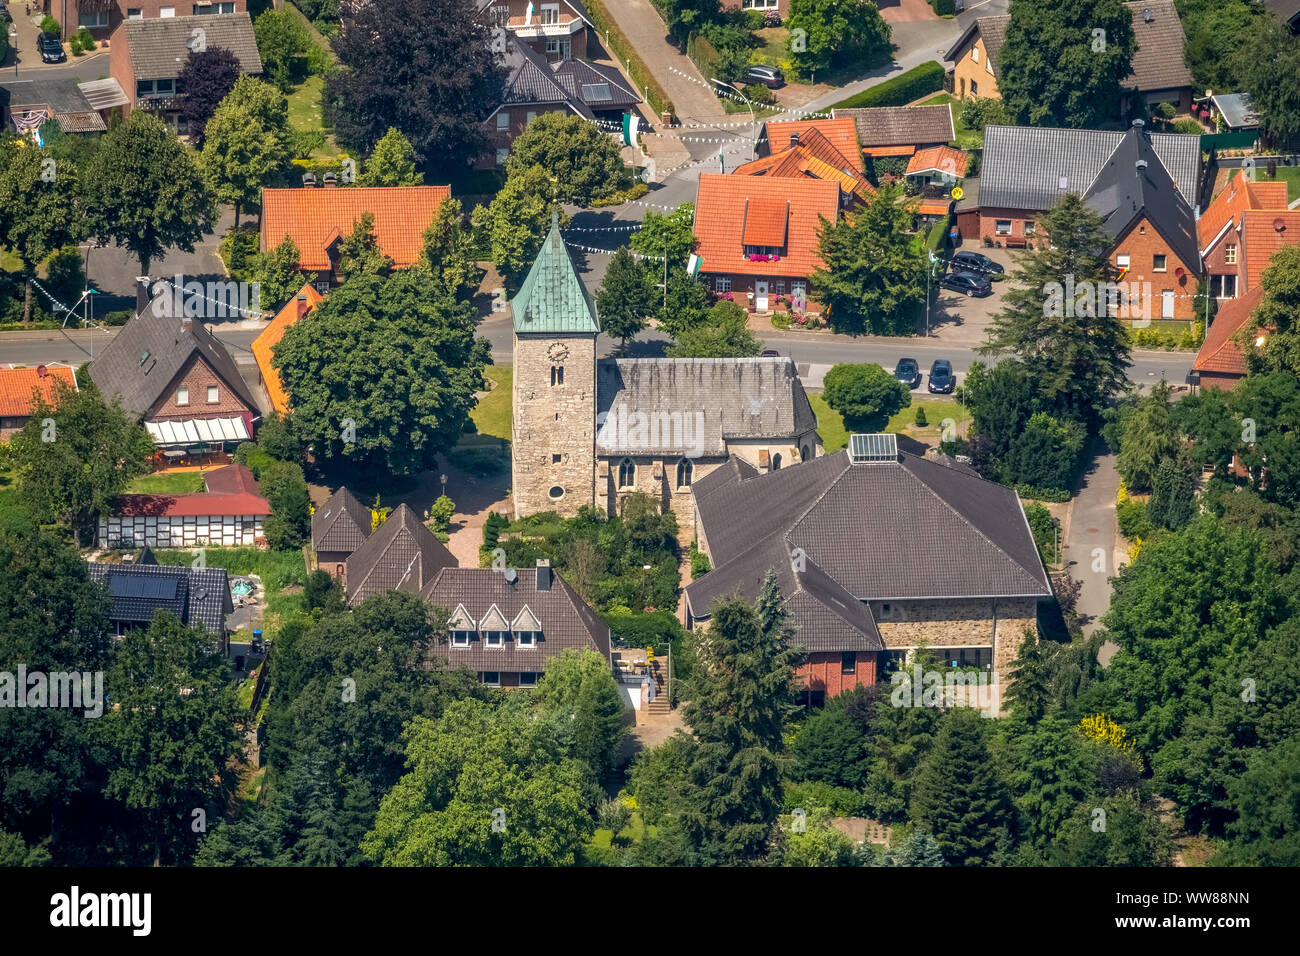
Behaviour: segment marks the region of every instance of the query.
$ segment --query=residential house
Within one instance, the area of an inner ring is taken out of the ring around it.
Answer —
[[[341,487],[326,502],[313,512],[311,526],[312,546],[317,558],[317,566],[342,582],[346,581],[346,561],[366,540],[372,532],[372,510],[364,505],[345,487]]]
[[[1292,33],[1300,34],[1300,0],[1260,0],[1269,13],[1288,26]]]
[[[120,399],[123,410],[144,423],[164,459],[178,461],[204,456],[212,460],[223,460],[239,443],[250,440],[260,413],[258,403],[227,349],[198,318],[177,317],[175,308],[153,308],[143,288],[137,295],[137,313],[104,348],[90,367],[90,377],[108,403]]]
[[[897,452],[896,435],[851,435],[849,449],[765,475],[738,457],[694,485],[699,547],[709,556],[713,569],[685,588],[687,621],[693,628],[709,620],[715,602],[732,594],[755,599],[769,570],[775,572],[795,633],[793,641],[806,655],[797,673],[809,702],[816,704],[854,686],[881,681],[924,643],[942,667],[974,665],[992,676],[1003,691],[1025,633],[1036,634],[1037,606],[1053,594],[1019,500],[1013,489],[985,480],[948,457],[934,460]]]
[[[956,139],[951,104],[926,106],[881,107],[857,109],[832,109],[833,119],[851,119],[855,126],[858,140],[864,154],[876,158],[896,156],[909,157],[919,149],[947,144]]]
[[[1202,101],[1198,100],[1198,105],[1202,107],[1203,118],[1213,121],[1217,128],[1221,122],[1221,129],[1226,132],[1257,130],[1260,125],[1260,118],[1253,107],[1250,94],[1243,93],[1219,94],[1211,93]]]
[[[585,119],[616,123],[626,111],[634,108],[642,100],[628,81],[615,69],[580,60],[566,59],[550,61],[521,40],[510,38],[506,43],[504,64],[508,74],[500,105],[484,122],[484,131],[490,146],[478,160],[479,169],[504,165],[512,143],[536,116],[548,113],[580,116]]]
[[[340,244],[351,232],[364,214],[373,215],[373,231],[381,251],[399,270],[415,264],[423,254],[425,230],[436,220],[441,204],[450,197],[450,186],[348,187],[323,187],[264,188],[262,192],[261,249],[265,253],[290,237],[299,251],[299,270],[316,274],[315,288],[322,293],[345,280],[340,271]]]
[[[7,441],[27,424],[39,399],[48,405],[57,406],[60,395],[60,384],[73,391],[78,391],[74,368],[66,365],[40,365],[30,368],[0,368],[0,441]]]
[[[721,9],[725,11],[752,10],[765,13],[773,12],[777,14],[784,20],[789,14],[790,0],[721,0]]]
[[[110,48],[109,73],[126,95],[125,114],[136,108],[146,108],[156,113],[181,135],[188,135],[187,121],[180,111],[185,90],[178,88],[178,80],[191,50],[222,48],[230,51],[239,61],[241,72],[251,76],[261,76],[263,69],[250,17],[246,12],[229,13],[149,19],[127,19],[114,30]]]
[[[763,157],[735,168],[734,175],[765,176],[777,179],[814,179],[839,183],[841,207],[848,208],[867,202],[876,191],[863,174],[861,151],[857,143],[856,132],[851,120],[768,124],[761,138]],[[840,140],[838,145],[832,142],[824,125],[829,122],[839,125],[840,130],[828,130]]]
[[[524,44],[532,51],[549,60],[556,61],[587,57],[589,52],[589,38],[594,36],[595,27],[580,0],[477,0],[480,13],[494,29],[504,31],[507,38]]]
[[[284,305],[277,315],[254,340],[251,347],[259,372],[259,383],[270,406],[281,417],[287,416],[291,410],[289,399],[278,370],[273,363],[273,349],[278,345],[288,328],[309,314],[324,301],[324,296],[310,283],[305,283],[294,298]]]
[[[148,627],[158,612],[169,612],[185,626],[201,628],[218,641],[219,651],[228,653],[229,634],[225,618],[234,611],[227,570],[219,568],[194,568],[187,565],[160,566],[146,548],[144,562],[116,563],[88,562],[89,579],[107,589],[110,600],[108,618],[112,633],[121,636],[134,629]]]
[[[1264,289],[1257,285],[1252,291],[1221,304],[1208,329],[1193,365],[1193,374],[1199,388],[1218,388],[1226,391],[1234,388],[1248,374],[1245,356],[1234,340],[1238,332],[1248,321],[1263,299]]]
[[[419,594],[440,569],[457,566],[456,559],[424,524],[410,507],[403,503],[349,555],[345,562],[344,578],[349,606],[356,606],[369,597],[395,590]]]
[[[55,17],[62,26],[65,37],[77,32],[82,27],[87,28],[98,41],[107,38],[125,21],[241,13],[247,12],[247,0],[212,0],[208,3],[180,0],[45,0],[43,9]]]
[[[694,223],[700,274],[712,292],[763,312],[771,308],[777,297],[789,296],[795,311],[817,311],[819,306],[808,298],[809,276],[825,265],[818,250],[821,221],[836,222],[841,203],[841,187],[838,181],[704,174],[699,177]]]
[[[567,650],[594,651],[611,662],[610,629],[561,576],[552,569],[547,559],[538,559],[535,569],[441,568],[420,593],[425,602],[449,612],[449,641],[435,645],[429,652],[452,666],[474,670],[483,684],[504,687],[531,687],[537,685],[549,664]]]
[[[1172,103],[1180,114],[1192,110],[1193,79],[1184,57],[1184,32],[1173,0],[1136,0],[1128,4],[1137,46],[1131,60],[1131,73],[1120,83],[1126,93],[1123,102],[1116,105],[1118,112],[1135,111],[1144,116],[1156,103]],[[969,25],[943,58],[953,63],[952,92],[960,98],[973,97],[999,98],[1000,52],[1005,41],[1010,15],[979,18]]]
[[[117,498],[111,515],[99,515],[97,541],[100,548],[116,549],[146,546],[153,548],[232,547],[259,546],[263,544],[263,521],[271,511],[249,469],[243,465],[233,464],[204,473],[205,492],[186,494],[124,494]]]
[[[96,97],[94,102],[85,90],[103,88],[105,81],[82,83],[70,78],[39,78],[32,79],[0,79],[0,129],[30,137],[48,123],[53,123],[58,131],[67,134],[82,134],[101,133],[107,130],[106,120],[114,107],[126,102],[121,97]]]
[[[555,223],[512,305],[514,324],[512,419],[512,494],[516,517],[551,510],[570,517],[587,505],[611,515],[621,513],[626,497],[638,491],[652,496],[663,509],[675,511],[684,537],[691,538],[690,489],[695,481],[724,464],[730,456],[742,456],[763,472],[820,454],[815,416],[790,358],[707,359],[597,359],[596,340],[600,330],[594,306],[574,267]],[[829,193],[831,215],[838,192],[835,183],[810,183]],[[778,185],[802,187],[797,180]]]
[[[905,172],[905,177],[920,186],[937,185],[951,186],[965,177],[970,161],[970,154],[945,145],[918,150],[911,157]]]
[[[1253,181],[1246,169],[1237,172],[1203,212],[1197,223],[1200,254],[1212,294],[1219,299],[1231,299],[1246,292],[1253,284],[1257,285],[1259,276],[1276,247],[1265,240],[1275,220],[1280,219],[1285,226],[1291,217],[1287,207],[1287,187],[1284,181]],[[1249,213],[1249,228],[1259,238],[1254,245],[1255,254],[1250,261],[1244,253],[1244,233],[1247,227]],[[1299,241],[1300,223],[1292,222],[1292,241]]]

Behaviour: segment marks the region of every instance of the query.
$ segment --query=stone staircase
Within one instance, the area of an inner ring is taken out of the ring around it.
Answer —
[[[646,712],[647,716],[667,716],[671,711],[668,689],[668,665],[666,659],[656,658],[649,667],[649,673],[655,684],[656,696],[647,706]]]

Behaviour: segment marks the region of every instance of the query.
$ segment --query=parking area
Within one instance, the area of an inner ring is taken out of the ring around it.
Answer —
[[[1010,279],[991,280],[992,294],[979,297],[941,286],[930,310],[929,334],[942,341],[965,344],[973,344],[983,341],[986,330],[993,317],[1002,307],[1002,300]],[[1015,269],[1013,255],[1020,251],[995,248],[984,248],[972,243],[968,243],[953,252],[973,252],[981,254],[1003,266],[1007,276]]]

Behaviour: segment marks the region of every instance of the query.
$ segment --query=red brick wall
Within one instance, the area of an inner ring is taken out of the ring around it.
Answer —
[[[824,692],[827,700],[860,684],[872,684],[876,682],[877,655],[872,652],[860,652],[856,654],[855,671],[851,674],[842,673],[842,658],[840,652],[828,653],[814,653],[796,670],[796,682],[801,689]]]
[[[259,414],[257,409],[247,407],[228,384],[203,360],[194,355],[177,375],[146,417],[150,420],[183,420],[195,418],[226,417],[237,417],[248,411],[255,416]],[[189,391],[189,405],[177,405],[177,389],[187,387]],[[207,387],[214,384],[219,390],[219,401],[212,404],[207,403]]]
[[[88,28],[96,39],[108,38],[127,17],[127,10],[139,9],[143,19],[159,19],[162,8],[172,8],[176,17],[194,15],[195,0],[118,0],[116,8],[110,9],[107,27]],[[50,12],[60,23],[63,28],[65,38],[77,32],[80,13],[78,0],[50,0]],[[236,12],[247,12],[246,0],[234,0]]]
[[[571,115],[571,111],[563,105],[555,106],[539,104],[504,107],[486,121],[483,127],[490,145],[476,163],[477,168],[484,169],[499,168],[496,159],[497,148],[509,148],[515,138],[522,133],[528,124],[530,112],[534,118],[545,113],[557,112],[566,115]],[[509,116],[509,127],[505,130],[499,130],[497,116],[501,114]]]
[[[1233,391],[1242,380],[1243,376],[1220,372],[1202,371],[1199,376],[1199,383],[1201,389],[1217,388],[1226,391]]]
[[[1111,261],[1116,262],[1115,256],[1126,254],[1130,256],[1130,269],[1123,281],[1127,283],[1150,283],[1152,299],[1152,320],[1163,319],[1161,300],[1165,290],[1174,292],[1173,318],[1189,320],[1196,318],[1195,302],[1192,297],[1196,291],[1198,269],[1195,263],[1185,263],[1175,255],[1168,243],[1148,220],[1144,217],[1133,224],[1126,234],[1122,235],[1111,253]],[[1166,255],[1166,271],[1154,272],[1153,257],[1158,254]],[[1175,272],[1180,267],[1185,271],[1181,280]]]
[[[1027,237],[1026,224],[1036,222],[1038,214],[1019,209],[1015,210],[992,208],[980,208],[979,213],[979,234],[969,236],[963,231],[963,239],[969,239],[981,244],[985,236],[991,237],[995,242],[1000,239],[1005,242],[1007,237],[1022,238]],[[1011,228],[1010,233],[999,234],[996,228],[998,220],[1010,220]]]
[[[1237,275],[1238,297],[1244,292],[1244,267],[1245,257],[1241,238],[1235,226],[1231,226],[1220,241],[1214,245],[1204,260],[1204,271],[1210,275]],[[1226,260],[1226,249],[1228,245],[1237,245],[1237,263],[1229,264]]]
[[[746,308],[752,303],[745,295],[754,291],[754,282],[766,277],[742,274],[714,273],[703,272],[700,277],[710,292],[717,295],[716,278],[720,275],[731,279],[731,291],[737,303]],[[792,283],[797,279],[805,281],[808,292],[807,301],[807,312],[822,312],[821,305],[811,297],[811,282],[805,277],[773,274],[767,276],[768,284],[769,309],[775,309],[775,296],[784,295],[788,302],[792,292]],[[776,281],[785,281],[784,292],[777,292]]]

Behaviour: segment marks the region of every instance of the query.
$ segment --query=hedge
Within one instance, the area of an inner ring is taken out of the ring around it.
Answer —
[[[608,45],[621,61],[631,79],[640,87],[652,109],[658,114],[675,112],[673,103],[664,90],[655,80],[648,67],[635,48],[622,32],[606,9],[605,0],[590,0],[586,5],[591,21],[599,33],[607,37]]]
[[[1070,501],[1071,495],[1069,491],[1057,489],[1043,489],[1024,484],[1019,484],[1015,486],[1016,494],[1022,499],[1044,501],[1058,503]]]
[[[930,5],[936,14],[940,16],[950,16],[955,15],[955,0],[929,0]]]
[[[929,61],[888,80],[834,104],[833,109],[867,108],[905,105],[929,94],[942,91],[945,74],[944,66],[936,61]]]

